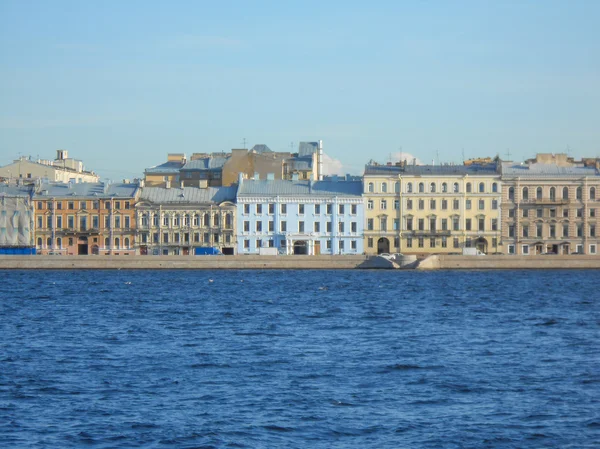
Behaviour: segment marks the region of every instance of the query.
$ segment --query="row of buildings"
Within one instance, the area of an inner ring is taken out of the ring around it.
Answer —
[[[0,248],[33,247],[41,254],[183,255],[206,254],[213,249],[224,254],[368,254],[401,252],[405,254],[460,253],[463,248],[477,248],[487,254],[598,254],[600,168],[598,159],[575,160],[564,154],[541,154],[522,163],[485,159],[468,161],[461,165],[419,165],[402,161],[385,164],[369,163],[361,177],[323,176],[321,143],[304,146],[312,161],[290,171],[291,160],[304,157],[299,154],[272,159],[273,164],[261,165],[260,155],[270,155],[267,149],[233,152],[217,164],[214,154],[189,160],[203,162],[196,164],[180,161],[176,173],[157,175],[156,167],[146,170],[145,179],[132,183],[68,182],[40,179],[30,183],[10,181],[0,184]]]

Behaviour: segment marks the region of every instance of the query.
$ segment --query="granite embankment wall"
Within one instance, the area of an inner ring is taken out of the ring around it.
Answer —
[[[417,269],[422,270],[453,269],[464,269],[468,270],[481,269],[583,269],[600,269],[600,256],[576,255],[561,256],[557,255],[529,256],[518,256],[514,255],[498,256],[465,256],[433,255],[421,261]]]
[[[243,256],[99,256],[41,256],[0,256],[0,269],[351,269],[356,268],[366,260],[366,256]]]

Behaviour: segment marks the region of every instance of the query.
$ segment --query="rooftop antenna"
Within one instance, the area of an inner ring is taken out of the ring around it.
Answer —
[[[440,165],[439,152],[439,150],[436,150],[436,152],[437,164]]]
[[[567,150],[567,154],[570,158],[571,150],[571,149],[569,145],[567,145],[566,152]]]
[[[402,161],[403,159],[403,148],[401,145],[399,148],[399,156],[400,156],[399,160]]]
[[[388,158],[388,162],[391,163],[392,161],[392,154],[390,151]]]
[[[294,144],[293,140],[291,143],[290,141],[290,153],[293,153]]]
[[[464,164],[465,158],[464,147],[460,150],[462,150],[462,158]]]
[[[242,142],[243,144],[243,148],[246,149],[246,143],[247,141],[245,137],[244,137]]]
[[[506,153],[505,153],[507,157],[507,161],[508,161],[512,160],[510,159],[511,157],[511,153],[509,148],[507,148]]]

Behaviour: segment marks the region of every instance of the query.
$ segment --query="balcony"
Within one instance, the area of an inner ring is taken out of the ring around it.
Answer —
[[[409,236],[407,235],[411,235],[415,237],[425,237],[430,236],[435,237],[448,236],[452,235],[450,230],[412,230],[410,231],[406,231],[402,234]]]
[[[520,204],[527,205],[560,205],[569,203],[569,199],[549,198],[533,198],[531,199],[521,199],[517,202]]]

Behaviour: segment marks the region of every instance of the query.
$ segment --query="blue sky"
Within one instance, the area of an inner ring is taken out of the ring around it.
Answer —
[[[241,147],[244,137],[250,146],[262,142],[281,152],[303,140],[323,140],[326,153],[343,164],[340,170],[358,173],[371,158],[383,162],[409,153],[423,161],[460,162],[465,157],[505,155],[508,147],[514,160],[532,157],[537,152],[561,152],[569,146],[573,157],[600,155],[600,1],[401,1],[387,2],[319,1],[261,2],[233,1],[213,2],[191,1],[0,1],[0,164],[4,166],[20,154],[52,159],[56,149],[64,148],[106,178],[139,177],[145,168],[165,161],[167,152],[225,151]]]

